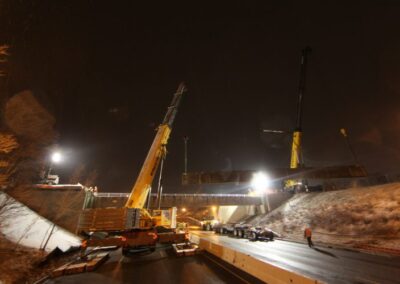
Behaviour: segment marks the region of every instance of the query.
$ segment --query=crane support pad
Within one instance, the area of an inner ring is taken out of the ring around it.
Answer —
[[[300,179],[304,178],[311,179],[323,179],[346,178],[355,178],[366,177],[367,173],[364,167],[356,165],[352,165],[348,166],[337,166],[318,168],[278,169],[272,169],[268,170],[268,175],[273,179]],[[251,180],[255,171],[234,171],[226,172],[220,171],[218,172],[198,172],[186,173],[182,175],[182,184],[185,185],[211,184],[228,183],[249,183]]]
[[[132,208],[96,208],[94,209],[84,209],[80,216],[78,227],[78,232],[87,232],[110,231],[122,231],[127,230],[136,229],[140,228],[140,209]]]

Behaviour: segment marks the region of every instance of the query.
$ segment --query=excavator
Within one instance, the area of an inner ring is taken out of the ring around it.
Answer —
[[[183,243],[187,241],[187,233],[176,231],[176,208],[150,210],[145,208],[146,200],[151,197],[149,195],[154,177],[160,165],[165,158],[167,153],[166,148],[176,114],[183,95],[187,90],[184,83],[181,83],[178,88],[168,109],[162,123],[158,126],[156,134],[134,185],[124,207],[120,208],[98,208],[84,209],[80,216],[78,227],[78,233],[89,237],[84,242],[83,247],[104,246],[120,246],[124,255],[127,255],[138,252],[151,252],[155,250],[157,243]]]

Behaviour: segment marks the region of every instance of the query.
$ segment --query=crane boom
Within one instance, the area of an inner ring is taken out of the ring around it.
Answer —
[[[295,169],[301,167],[303,163],[302,158],[301,139],[302,141],[302,112],[303,98],[305,90],[306,72],[308,53],[312,51],[310,47],[307,47],[302,50],[301,60],[299,88],[298,95],[297,112],[296,127],[293,133],[292,148],[291,155],[290,168]]]
[[[158,128],[157,132],[137,179],[131,191],[131,193],[124,207],[142,209],[148,196],[153,180],[161,160],[166,156],[166,147],[168,140],[177,111],[179,105],[183,94],[186,90],[185,84],[181,83],[178,88],[169,107],[162,123]]]
[[[121,246],[123,255],[130,255],[130,253],[141,252],[145,251],[154,252],[157,243],[167,244],[174,243],[183,243],[188,241],[187,234],[176,229],[176,206],[168,209],[149,210],[145,209],[144,205],[148,196],[153,180],[161,161],[165,158],[166,152],[166,148],[176,114],[183,95],[186,90],[185,84],[181,83],[173,97],[172,101],[161,124],[160,124],[142,167],[125,205],[123,208],[87,208],[83,210],[80,216],[78,228],[78,232],[88,236],[95,232],[101,232],[105,234],[105,238],[97,239],[89,238],[82,247],[84,251],[87,246],[107,246],[112,245]]]

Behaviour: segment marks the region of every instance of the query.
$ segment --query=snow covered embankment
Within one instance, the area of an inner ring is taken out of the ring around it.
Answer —
[[[40,249],[44,247],[46,251],[51,251],[57,247],[61,250],[65,251],[71,248],[80,246],[81,240],[80,238],[61,228],[39,215],[21,203],[4,193],[0,191],[0,233],[14,243],[22,245],[26,247]]]
[[[353,245],[366,244],[400,249],[400,183],[394,183],[370,187],[319,193],[306,193],[298,194],[282,205],[268,214],[259,216],[252,221],[252,223],[265,225],[289,238],[303,240],[303,230],[305,225],[312,225],[315,241],[334,244]]]

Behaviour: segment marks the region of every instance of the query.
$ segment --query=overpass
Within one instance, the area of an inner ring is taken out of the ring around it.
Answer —
[[[161,202],[161,207],[165,208],[168,207],[196,207],[219,206],[244,205],[259,205],[263,204],[262,198],[259,196],[250,196],[246,194],[179,194],[175,193],[171,194],[167,193],[162,195]],[[85,198],[84,208],[95,208],[118,207],[124,206],[130,193],[97,193],[88,192]],[[151,194],[150,204],[150,208],[158,207],[157,198],[157,194]]]

